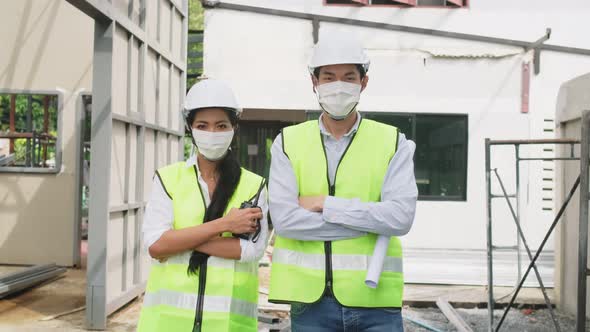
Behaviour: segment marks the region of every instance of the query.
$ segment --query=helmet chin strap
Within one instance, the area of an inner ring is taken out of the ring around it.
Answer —
[[[185,128],[187,132],[191,134],[191,139],[196,146],[194,139],[192,135],[192,127],[188,124],[188,120],[189,119],[185,120]]]
[[[196,144],[196,143],[192,134],[192,128],[188,123],[188,118],[185,122],[185,127],[188,132],[189,132],[192,143],[191,151],[191,155],[195,152]]]

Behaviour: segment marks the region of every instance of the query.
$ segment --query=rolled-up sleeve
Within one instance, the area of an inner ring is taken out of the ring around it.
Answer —
[[[173,228],[173,207],[172,200],[168,195],[158,176],[154,176],[151,193],[146,208],[142,228],[142,232],[143,242],[145,250],[149,250],[149,247],[155,243],[161,237],[163,233]]]
[[[303,240],[329,241],[360,237],[366,234],[366,232],[352,229],[336,224],[325,222],[322,217],[322,213],[311,212],[299,206],[299,191],[294,171],[290,161],[283,151],[282,146],[282,135],[278,135],[273,144],[271,150],[271,163],[269,183],[269,199],[270,215],[274,228],[278,235],[288,238]]]
[[[414,156],[415,144],[411,141],[407,140],[401,133],[398,148],[388,167],[382,188],[381,197],[381,202],[362,202],[358,199],[348,199],[330,196],[326,199],[323,212],[323,218],[326,222],[337,225],[341,225],[361,231],[389,236],[401,236],[408,233],[413,223],[418,193],[414,173],[413,154]]]
[[[267,245],[268,239],[268,209],[267,190],[263,189],[260,196],[258,204],[262,211],[263,217],[260,221],[261,230],[258,238],[256,242],[251,241],[243,239],[240,239],[241,254],[240,262],[252,262],[260,260],[264,254]]]

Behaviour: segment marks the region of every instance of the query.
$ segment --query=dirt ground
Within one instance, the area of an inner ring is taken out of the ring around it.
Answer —
[[[85,271],[77,269],[69,269],[65,275],[60,278],[0,301],[0,332],[9,331],[85,331],[85,311],[81,310],[67,315],[47,320],[42,320],[58,314],[81,308],[85,305]],[[488,309],[478,309],[474,303],[484,299],[485,291],[482,287],[452,286],[432,286],[408,285],[406,293],[407,303],[413,303],[417,305],[404,307],[404,324],[406,331],[432,331],[411,321],[412,320],[440,331],[455,331],[453,327],[439,309],[432,305],[434,299],[445,294],[443,290],[453,289],[452,294],[462,294],[462,299],[458,295],[453,299],[465,306],[469,306],[469,299],[474,299],[471,305],[472,309],[455,306],[457,311],[475,331],[487,331]],[[548,309],[520,309],[512,308],[501,331],[555,331]],[[108,322],[108,331],[135,331],[141,307],[141,298],[133,301],[109,317]],[[561,331],[574,331],[574,317],[558,313]],[[270,273],[269,267],[260,267],[260,281],[261,289],[268,289]],[[524,294],[527,299],[534,302],[539,300],[533,296],[539,292],[535,288]],[[13,271],[17,267],[1,267],[0,274]],[[495,310],[496,323],[502,315],[502,310]],[[265,301],[266,296],[261,293],[261,306],[269,304]],[[283,318],[289,317],[286,312],[278,315]]]
[[[540,309],[536,310],[512,308],[501,328],[501,331],[536,332],[554,332],[555,328],[548,309]],[[442,331],[457,331],[454,327],[437,308],[425,308],[421,309],[409,308],[405,308],[404,313],[405,318],[404,325],[406,331],[424,332],[432,330],[421,327],[406,318],[414,319]],[[459,314],[471,327],[475,331],[487,331],[488,321],[488,310],[475,308],[473,309],[455,309]],[[566,315],[556,311],[556,315],[562,332],[575,331],[575,320],[573,316]],[[501,310],[494,310],[495,324],[498,323],[503,313]],[[590,331],[590,321],[586,323],[587,328],[586,331]]]

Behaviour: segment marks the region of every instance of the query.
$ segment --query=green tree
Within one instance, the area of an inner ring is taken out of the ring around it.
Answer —
[[[33,131],[41,134],[44,130],[44,110],[43,108],[45,95],[37,95],[17,94],[15,101],[15,132],[28,132]],[[11,94],[0,94],[0,132],[8,132],[10,128],[9,118],[10,120]],[[48,100],[48,133],[54,137],[57,137],[57,96],[50,96]],[[26,147],[27,139],[15,139],[14,144],[15,160],[17,164],[23,165],[26,158]],[[47,148],[47,157],[50,161],[55,155],[55,143],[51,141]],[[41,159],[42,155],[41,140],[36,140],[37,146],[35,150],[37,158]],[[31,111],[31,131],[27,127],[27,115],[30,107]]]
[[[200,0],[189,0],[189,19],[188,26],[189,30],[204,30],[204,11],[202,6]]]

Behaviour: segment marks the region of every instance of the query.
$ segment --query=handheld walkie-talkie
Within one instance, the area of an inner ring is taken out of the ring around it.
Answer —
[[[259,188],[255,196],[251,199],[247,201],[242,202],[239,209],[255,208],[259,208],[258,203],[260,195],[262,191],[266,184],[266,180],[263,179]],[[257,223],[256,230],[252,233],[233,234],[233,236],[246,240],[250,240],[253,242],[257,242],[261,230],[260,219],[255,220]]]

